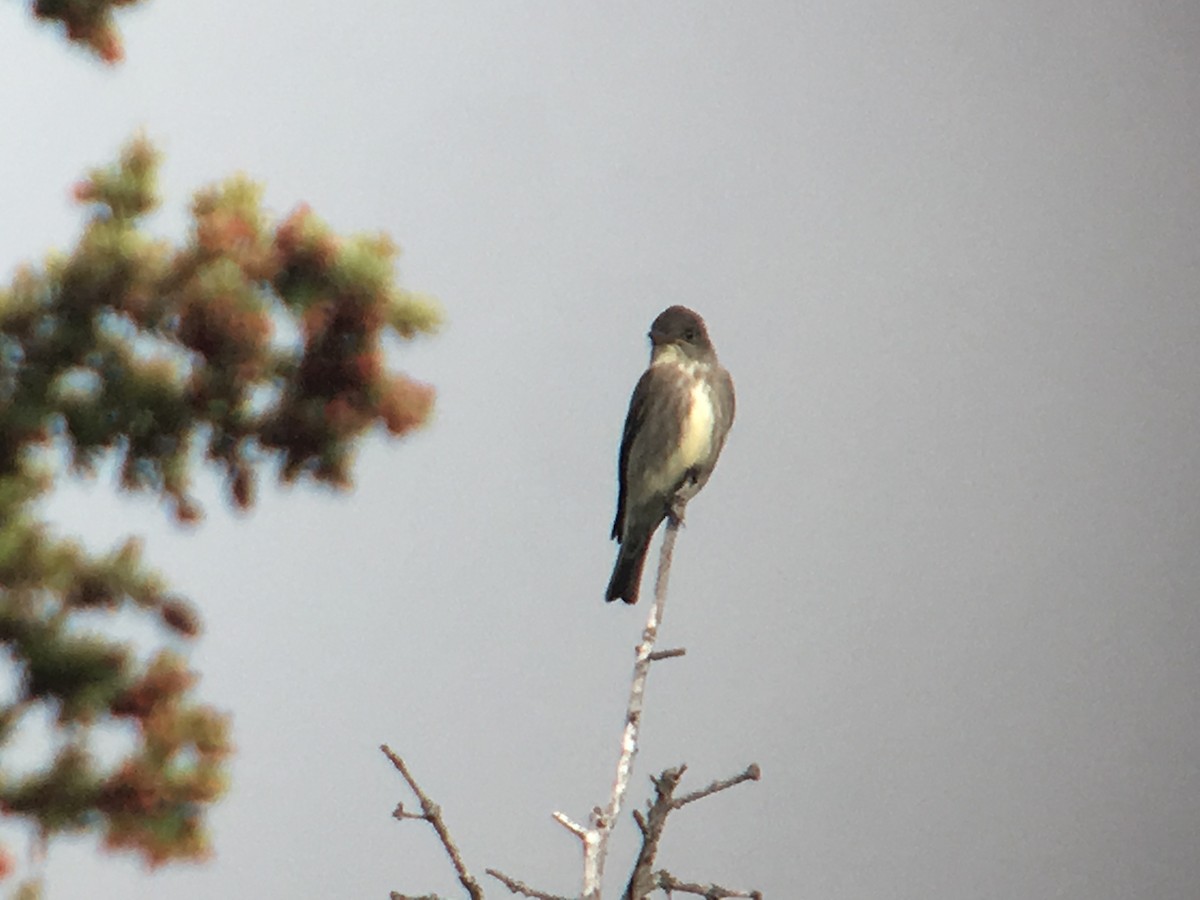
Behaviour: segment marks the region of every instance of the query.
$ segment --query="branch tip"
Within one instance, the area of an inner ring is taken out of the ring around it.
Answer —
[[[398,819],[413,818],[425,819],[433,827],[455,870],[460,883],[466,891],[471,900],[483,900],[483,891],[476,880],[467,869],[463,861],[461,854],[453,840],[442,817],[440,808],[423,790],[417,783],[402,758],[384,743],[380,749],[402,776],[420,803],[423,814],[418,816],[403,810],[403,803],[398,804],[392,815]],[[437,895],[426,895],[425,900],[434,900]],[[412,898],[412,900],[422,900],[422,898]]]
[[[674,648],[672,649],[652,652],[648,656],[649,661],[656,661],[685,656],[687,652],[685,648]]]
[[[747,900],[762,900],[762,893],[756,889],[749,891],[729,888],[713,883],[704,885],[696,883],[682,882],[663,869],[655,873],[651,889],[659,888],[669,893],[676,892],[691,894],[703,897],[707,900],[725,900],[725,898],[747,898]]]
[[[577,837],[586,842],[588,838],[588,830],[563,813],[556,811],[551,816],[561,825]]]
[[[670,802],[672,809],[677,809],[683,806],[747,781],[758,781],[761,777],[761,768],[756,764],[751,764],[742,772],[730,778],[712,782],[705,788],[685,795]]]

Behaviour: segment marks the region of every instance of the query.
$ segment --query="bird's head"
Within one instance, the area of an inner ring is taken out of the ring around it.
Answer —
[[[652,324],[648,335],[652,345],[652,355],[656,358],[663,354],[677,354],[689,359],[701,359],[711,354],[713,350],[703,319],[699,314],[683,306],[678,305],[670,307],[659,314]]]

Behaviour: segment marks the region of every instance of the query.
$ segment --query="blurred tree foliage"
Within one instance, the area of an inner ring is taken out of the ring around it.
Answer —
[[[35,17],[42,20],[61,23],[65,28],[68,39],[83,46],[107,63],[112,64],[120,61],[124,54],[121,38],[113,18],[113,10],[119,7],[136,5],[144,0],[33,0],[32,11]]]
[[[102,460],[115,460],[123,489],[157,493],[181,522],[195,521],[201,512],[189,492],[191,472],[206,461],[221,473],[234,506],[251,507],[259,474],[270,467],[286,482],[305,479],[339,487],[349,485],[352,452],[357,439],[380,426],[399,436],[424,422],[433,402],[432,388],[387,370],[382,343],[388,333],[407,339],[436,328],[439,314],[432,303],[395,285],[395,248],[384,236],[337,237],[305,206],[276,222],[262,209],[260,187],[240,176],[195,194],[189,233],[179,247],[146,234],[143,219],[156,208],[157,153],[146,139],[130,142],[113,165],[95,170],[74,189],[88,213],[82,234],[73,250],[19,270],[0,294],[0,645],[15,688],[0,695],[0,811],[28,822],[44,839],[60,833],[95,832],[109,849],[134,851],[151,865],[205,857],[205,813],[222,792],[231,744],[227,717],[195,697],[195,676],[179,651],[200,629],[196,611],[143,563],[136,538],[101,556],[56,535],[38,517],[38,502],[64,474],[91,474]],[[15,771],[6,747],[33,720],[51,722],[53,748],[42,766]],[[107,633],[120,616],[158,622],[159,647],[134,646]],[[115,765],[98,762],[117,734],[133,748]],[[40,3],[39,12],[96,7],[104,3]]]

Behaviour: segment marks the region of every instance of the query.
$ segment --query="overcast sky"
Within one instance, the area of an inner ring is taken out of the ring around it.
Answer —
[[[402,283],[441,298],[447,328],[395,358],[440,391],[431,427],[400,444],[374,437],[362,449],[354,494],[266,490],[252,516],[229,514],[212,477],[201,484],[209,519],[187,533],[151,502],[116,499],[106,481],[63,489],[46,508],[60,528],[102,549],[129,533],[146,534],[149,559],[202,609],[208,630],[193,656],[205,699],[233,712],[238,750],[231,793],[214,813],[216,859],[147,876],[134,861],[97,855],[92,839],[55,844],[45,869],[52,898],[385,897],[389,890],[459,894],[429,829],[389,818],[404,786],[375,747],[390,742],[439,802],[475,873],[490,865],[558,894],[579,889],[579,845],[549,817],[558,808],[579,819],[609,791],[632,655],[646,609],[605,605],[618,438],[630,391],[647,359],[646,328],[661,308],[680,302],[701,311],[738,391],[738,417],[723,457],[678,543],[662,642],[689,652],[653,671],[633,800],[646,798],[649,773],[686,760],[693,788],[758,761],[765,777],[675,814],[659,862],[680,877],[760,888],[770,898],[1180,898],[1200,897],[1200,11],[1173,0],[954,2],[363,2],[156,2],[121,15],[128,61],[107,71],[7,2],[0,11],[0,273],[73,241],[81,222],[69,186],[141,126],[165,150],[163,233],[179,237],[190,191],[242,169],[267,183],[267,203],[280,215],[304,200],[342,232],[386,230],[403,246]],[[636,843],[626,817],[608,871],[626,871]]]

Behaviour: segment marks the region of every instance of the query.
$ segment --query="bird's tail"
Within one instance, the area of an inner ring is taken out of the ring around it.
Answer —
[[[606,593],[606,601],[610,602],[619,598],[631,605],[637,602],[646,557],[650,541],[650,534],[636,539],[628,538],[622,542]]]

